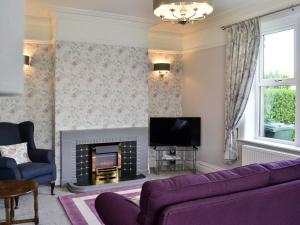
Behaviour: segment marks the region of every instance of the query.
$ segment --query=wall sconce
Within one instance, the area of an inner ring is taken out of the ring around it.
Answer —
[[[29,66],[30,66],[30,56],[26,55],[24,55],[24,65]]]
[[[154,71],[157,71],[161,77],[163,77],[169,73],[170,71],[170,67],[172,66],[168,63],[157,63],[155,64],[154,65]]]

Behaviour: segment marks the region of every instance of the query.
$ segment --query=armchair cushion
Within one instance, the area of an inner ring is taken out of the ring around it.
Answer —
[[[0,145],[0,150],[1,156],[15,159],[17,164],[20,164],[30,162],[30,160],[28,156],[27,145],[27,143],[22,143],[18,144],[1,146]]]
[[[29,159],[30,158],[32,162],[47,163],[55,163],[55,152],[53,150],[35,149],[34,150],[30,149],[28,151],[29,155]]]
[[[15,160],[11,158],[5,157],[0,157],[0,169],[13,169],[17,168],[17,164]]]
[[[24,163],[26,164],[22,164],[18,165],[18,168],[23,179],[30,179],[41,176],[54,173],[53,172],[53,165],[48,163]]]

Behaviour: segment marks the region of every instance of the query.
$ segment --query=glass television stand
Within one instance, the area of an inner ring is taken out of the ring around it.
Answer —
[[[163,172],[163,168],[168,167],[168,171],[184,171],[187,167],[187,165],[193,169],[191,170],[195,173],[197,172],[196,161],[198,149],[197,147],[154,147],[153,150],[155,151],[156,161],[156,173],[159,174],[162,170]]]

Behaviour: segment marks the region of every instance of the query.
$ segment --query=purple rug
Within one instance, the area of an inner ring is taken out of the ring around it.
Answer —
[[[59,197],[60,202],[65,210],[72,225],[104,225],[104,224],[99,217],[96,211],[94,206],[94,202],[96,198],[100,193],[107,192],[114,192],[124,196],[136,202],[139,200],[141,189],[141,185],[137,185],[133,186],[128,186],[119,188],[109,189],[104,190],[100,191],[90,192],[77,194],[73,194]]]

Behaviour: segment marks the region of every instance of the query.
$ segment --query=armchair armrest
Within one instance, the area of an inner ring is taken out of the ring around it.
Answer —
[[[17,168],[17,164],[15,160],[11,158],[5,157],[0,157],[0,169],[13,169]]]
[[[54,150],[36,149],[30,149],[28,150],[29,158],[30,158],[32,162],[50,163],[55,163],[55,154]]]
[[[101,194],[96,198],[95,203],[95,207],[98,213],[98,214],[104,223],[104,224],[109,225],[139,225],[137,221],[137,218],[140,211],[139,207],[134,203],[122,196],[115,193],[108,192],[106,193]],[[116,212],[118,212],[118,214],[116,217]]]
[[[21,176],[19,171],[17,167],[16,161],[14,159],[6,157],[0,157],[0,180],[20,179],[21,179]]]

